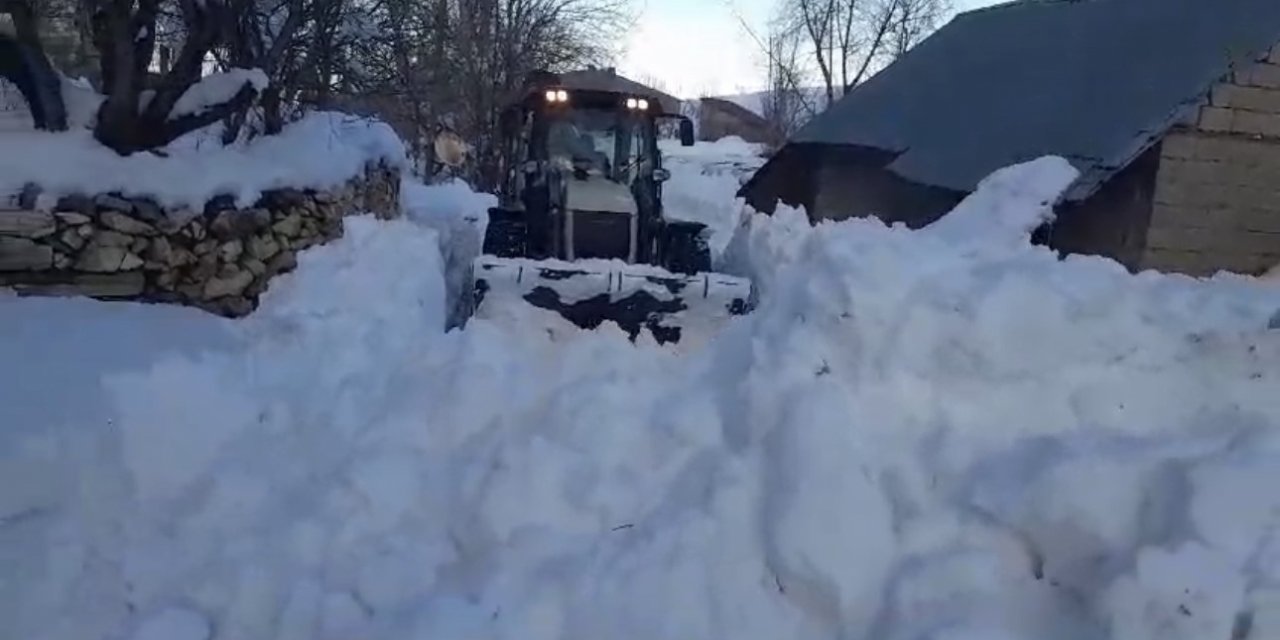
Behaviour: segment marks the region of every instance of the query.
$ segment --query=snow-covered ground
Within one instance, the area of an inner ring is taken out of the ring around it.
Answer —
[[[0,637],[28,640],[288,640],[522,638],[825,638],[893,640],[1215,640],[1275,638],[1280,628],[1280,331],[1267,329],[1280,289],[1253,279],[1134,276],[1100,258],[1057,259],[1028,243],[1028,233],[1074,174],[1064,161],[1047,158],[999,172],[943,222],[917,232],[860,220],[809,227],[797,211],[743,218],[719,178],[705,175],[705,196],[733,230],[722,257],[726,267],[753,276],[764,293],[756,310],[696,349],[630,343],[617,330],[577,331],[542,314],[512,310],[445,332],[448,300],[490,200],[455,185],[406,189],[407,221],[351,219],[344,239],[303,253],[298,270],[274,282],[255,315],[235,323],[180,309],[119,303],[0,298],[0,487]]]

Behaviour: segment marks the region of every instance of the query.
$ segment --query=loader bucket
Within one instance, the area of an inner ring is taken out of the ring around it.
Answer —
[[[615,322],[633,340],[646,328],[659,343],[680,342],[684,328],[693,326],[708,327],[726,321],[730,316],[746,314],[750,305],[751,283],[747,279],[715,273],[675,274],[654,266],[629,264],[621,261],[589,260],[574,262],[499,257],[482,255],[473,262],[473,284],[475,310],[494,298],[521,299],[524,303],[555,312],[582,329],[594,329],[606,321]]]

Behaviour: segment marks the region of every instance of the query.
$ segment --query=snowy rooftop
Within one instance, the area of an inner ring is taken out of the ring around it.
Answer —
[[[803,127],[790,142],[864,146],[899,153],[887,168],[912,181],[968,193],[988,172],[1049,153],[1067,157],[1083,174],[1067,195],[1068,200],[1084,198],[1161,136],[1207,93],[1210,87],[1235,65],[1264,56],[1280,37],[1280,3],[1273,0],[1047,0],[1014,2],[963,13]]]

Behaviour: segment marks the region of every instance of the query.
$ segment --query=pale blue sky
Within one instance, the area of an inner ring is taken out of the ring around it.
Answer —
[[[780,0],[634,0],[639,16],[638,28],[632,33],[619,66],[619,72],[639,80],[658,80],[669,93],[687,98],[705,94],[724,94],[754,91],[762,88],[764,76],[763,54],[735,16],[735,12],[748,22],[761,38],[765,36],[767,22]],[[993,4],[999,0],[954,0],[955,8],[961,10]]]

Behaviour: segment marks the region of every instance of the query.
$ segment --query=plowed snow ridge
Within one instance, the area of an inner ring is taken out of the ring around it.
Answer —
[[[446,265],[465,263],[468,201],[456,187],[414,189],[414,223],[351,219],[345,239],[304,253],[298,271],[273,284],[258,314],[237,324],[178,309],[69,300],[0,299],[0,570],[0,638],[47,639],[285,640],[522,638],[994,640],[1226,640],[1242,628],[1258,639],[1280,632],[1280,492],[1280,332],[1266,329],[1280,294],[1258,281],[1133,275],[1099,258],[1058,259],[1026,242],[1029,232],[1074,173],[1062,160],[1047,158],[999,172],[941,225],[915,233],[861,220],[810,228],[796,211],[749,219],[725,245],[724,264],[755,276],[766,292],[758,309],[695,350],[630,344],[618,331],[578,332],[531,313],[478,320],[446,334]],[[443,259],[437,230],[452,229]]]

